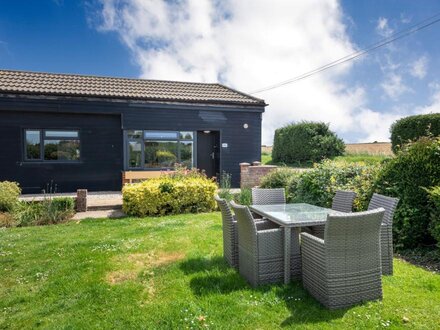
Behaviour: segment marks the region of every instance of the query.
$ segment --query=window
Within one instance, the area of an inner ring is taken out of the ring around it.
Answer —
[[[139,169],[166,169],[173,168],[176,163],[181,163],[190,169],[194,164],[194,132],[157,131],[127,130],[126,133],[127,143],[126,141],[127,152],[128,168]]]
[[[71,130],[38,130],[30,129],[25,131],[25,159],[29,161],[42,161],[63,162],[80,161],[80,146],[79,131]]]

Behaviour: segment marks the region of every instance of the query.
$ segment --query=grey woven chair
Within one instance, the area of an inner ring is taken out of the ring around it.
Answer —
[[[355,198],[357,194],[352,191],[344,191],[338,190],[335,195],[332,201],[332,209],[336,211],[348,213],[352,212],[353,204]],[[320,225],[316,226],[309,227],[311,228],[311,233],[317,237],[324,238],[325,225]]]
[[[237,234],[236,221],[228,204],[226,200],[220,198],[217,195],[214,197],[221,212],[222,216],[223,240],[223,254],[225,259],[230,266],[238,269],[238,241]]]
[[[259,205],[280,204],[284,204],[286,203],[285,194],[285,189],[283,188],[268,189],[258,188],[252,188],[252,204],[255,205]]]
[[[364,301],[382,299],[380,244],[380,227],[385,211],[382,208],[370,211],[338,215],[328,215],[326,224],[324,240],[307,233],[301,233],[302,248],[302,272],[303,284],[310,294],[328,308],[333,309],[348,307]]]
[[[255,222],[247,206],[241,206],[231,201],[231,206],[234,211],[237,220],[238,236],[239,273],[254,287],[268,283],[281,282],[284,277],[284,258],[283,235],[283,229],[277,227],[269,221],[263,221]]]
[[[383,275],[393,275],[393,238],[392,229],[394,212],[397,206],[399,199],[385,196],[380,194],[374,193],[368,207],[368,210],[372,210],[381,207],[385,209],[385,213],[381,227],[381,248],[382,270]]]

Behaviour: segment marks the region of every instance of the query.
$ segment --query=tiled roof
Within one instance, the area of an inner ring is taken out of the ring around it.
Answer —
[[[253,97],[216,83],[197,83],[155,80],[120,78],[65,74],[0,70],[0,93],[71,96],[93,97],[139,100],[193,103],[198,102],[220,104],[232,104],[265,106],[264,101]]]

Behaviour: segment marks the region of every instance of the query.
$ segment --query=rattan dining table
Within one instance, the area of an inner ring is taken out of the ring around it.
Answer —
[[[318,225],[324,225],[327,219],[327,214],[341,214],[341,212],[305,203],[294,203],[292,204],[251,205],[249,205],[250,210],[279,225],[284,228],[284,283],[287,284],[291,281],[291,276],[298,277],[301,275],[301,262],[300,239],[301,228]]]

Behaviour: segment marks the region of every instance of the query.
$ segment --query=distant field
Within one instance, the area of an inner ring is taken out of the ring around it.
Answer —
[[[377,155],[381,155],[392,156],[393,154],[392,150],[391,149],[391,143],[385,142],[379,142],[377,143],[362,143],[350,144],[346,144],[346,153],[349,154],[360,154]]]
[[[346,144],[346,154],[376,155],[391,156],[393,155],[391,148],[391,143],[387,142],[379,142],[375,143],[360,143]],[[262,153],[263,155],[272,153],[272,146],[262,146]]]
[[[371,143],[349,144],[346,145],[346,151],[345,155],[341,156],[335,158],[335,160],[343,160],[349,162],[356,162],[363,161],[371,164],[380,162],[385,159],[393,156],[391,149],[391,143],[380,142],[378,143]],[[271,154],[272,150],[272,146],[262,146],[262,158],[261,160],[263,164],[272,164],[272,158]],[[296,167],[310,167],[313,165],[310,163],[305,164],[286,164],[287,166]]]

